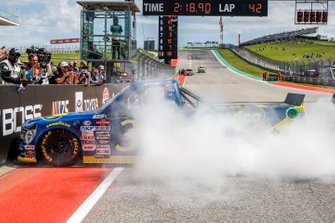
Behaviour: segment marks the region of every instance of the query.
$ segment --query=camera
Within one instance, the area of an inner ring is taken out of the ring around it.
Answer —
[[[40,67],[45,69],[47,64],[50,63],[52,54],[48,52],[45,48],[39,48],[32,46],[31,48],[27,48],[26,51],[27,54],[36,54],[38,58],[38,62],[40,63]]]
[[[21,83],[17,89],[18,94],[19,93],[23,93],[24,92],[26,88],[25,88],[24,84]]]

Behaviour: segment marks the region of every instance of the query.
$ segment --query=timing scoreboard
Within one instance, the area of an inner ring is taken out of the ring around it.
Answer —
[[[268,0],[143,0],[143,7],[142,11],[143,15],[148,16],[161,16],[165,15],[184,16],[268,16]]]
[[[163,59],[168,60],[173,59],[177,59],[178,49],[178,44],[177,40],[178,40],[177,36],[178,32],[178,20],[177,16],[159,16],[159,44],[158,55],[159,59]]]

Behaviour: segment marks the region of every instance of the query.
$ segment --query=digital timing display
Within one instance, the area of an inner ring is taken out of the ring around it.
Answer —
[[[164,15],[187,16],[268,16],[268,0],[143,0],[143,15],[155,15],[160,16]]]
[[[159,59],[175,59],[177,58],[178,50],[178,38],[177,40],[178,32],[178,20],[177,16],[159,16],[159,48],[158,53]]]

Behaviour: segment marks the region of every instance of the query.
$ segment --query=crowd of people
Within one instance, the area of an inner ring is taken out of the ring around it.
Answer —
[[[83,61],[78,65],[76,61],[67,62],[66,60],[56,65],[49,61],[45,62],[38,53],[29,53],[27,62],[21,62],[19,59],[21,55],[17,49],[13,48],[6,52],[2,50],[2,55],[0,55],[3,59],[0,63],[0,83],[5,84],[20,84],[18,91],[23,92],[27,84],[82,84],[86,86],[95,85],[101,86],[106,81],[106,72],[103,65],[89,69],[86,63]]]

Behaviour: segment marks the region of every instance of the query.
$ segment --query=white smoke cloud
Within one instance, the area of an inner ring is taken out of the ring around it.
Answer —
[[[199,197],[211,200],[221,199],[233,193],[232,185],[226,181],[229,177],[244,176],[255,178],[274,180],[301,179],[317,178],[335,174],[334,128],[335,118],[326,114],[334,114],[335,106],[330,103],[321,102],[309,105],[306,112],[306,117],[289,126],[279,135],[258,132],[253,129],[244,129],[240,123],[228,116],[206,108],[201,108],[193,115],[187,112],[177,112],[176,108],[166,101],[156,98],[136,115],[139,121],[139,125],[136,131],[141,147],[141,153],[135,167],[136,177],[148,182],[159,182],[161,186],[169,188],[167,199],[176,199],[180,196],[186,196],[191,200]]]

